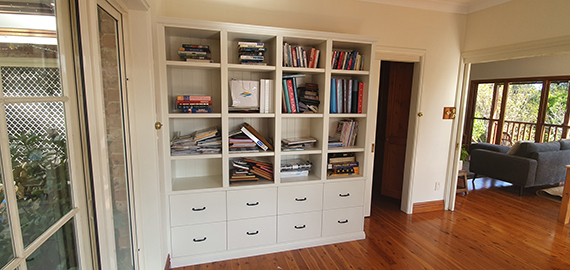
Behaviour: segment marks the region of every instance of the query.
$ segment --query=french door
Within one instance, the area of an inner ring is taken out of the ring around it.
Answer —
[[[72,26],[74,7],[70,1],[31,0],[14,10],[7,8],[1,12],[3,28],[8,30],[7,38],[13,33],[13,38],[0,41],[1,48],[0,135],[0,269],[92,269],[94,261],[91,250],[92,243],[89,231],[83,145],[84,135],[80,128],[80,109],[77,95],[80,83],[74,56],[78,55],[76,43],[72,34],[77,32]],[[19,2],[13,2],[11,7],[17,6]]]

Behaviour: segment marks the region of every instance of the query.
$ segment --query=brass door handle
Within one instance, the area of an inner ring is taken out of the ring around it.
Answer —
[[[155,128],[156,130],[160,130],[163,125],[162,123],[158,122],[155,123]]]
[[[421,112],[419,112],[418,115],[419,117],[423,117],[423,113]]]

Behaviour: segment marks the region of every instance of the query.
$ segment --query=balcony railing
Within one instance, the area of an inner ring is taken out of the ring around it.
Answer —
[[[535,141],[537,125],[536,123],[523,122],[517,121],[505,121],[504,123],[502,135],[500,144],[509,146],[518,141]],[[540,141],[538,142],[550,142],[568,138],[568,132],[565,134],[564,130],[569,128],[562,125],[547,124],[543,124],[544,133]],[[498,121],[493,121],[492,133],[490,138],[496,138],[495,134],[497,133]],[[496,141],[494,143],[499,144]]]

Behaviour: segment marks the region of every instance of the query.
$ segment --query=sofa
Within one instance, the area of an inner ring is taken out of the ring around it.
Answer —
[[[570,165],[570,140],[563,140],[545,143],[523,142],[516,142],[512,147],[483,143],[475,143],[470,145],[469,151],[470,157],[469,170],[475,174],[474,179],[479,175],[485,176],[511,183],[519,188],[519,195],[522,195],[524,188],[556,184],[564,182],[566,174],[566,170],[565,165]]]

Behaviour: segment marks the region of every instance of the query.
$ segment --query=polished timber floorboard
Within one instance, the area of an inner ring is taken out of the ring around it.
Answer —
[[[537,196],[534,189],[527,189],[522,197],[518,197],[518,189],[507,183],[486,178],[477,178],[475,184],[477,189],[473,191],[472,180],[469,180],[469,194],[457,196],[456,211],[441,211],[406,215],[399,210],[398,202],[380,197],[374,197],[371,217],[365,219],[365,230],[367,238],[363,240],[238,259],[180,268],[176,270],[207,269],[460,269],[570,269],[570,227],[556,223],[560,204]]]

